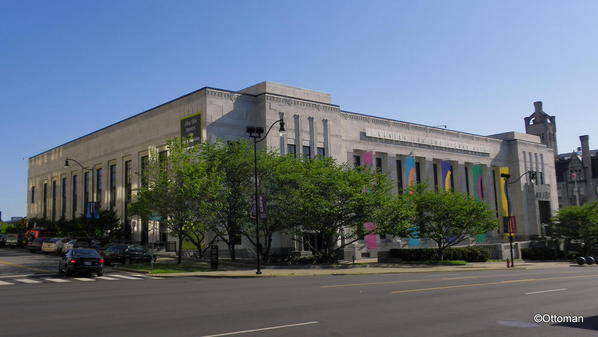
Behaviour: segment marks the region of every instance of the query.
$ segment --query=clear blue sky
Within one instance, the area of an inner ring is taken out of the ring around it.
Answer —
[[[292,1],[57,1],[3,1],[0,6],[0,164],[0,209],[4,218],[25,215],[27,166],[26,158],[201,87],[210,86],[236,90],[266,80],[332,93],[334,103],[346,110],[432,125],[447,124],[449,128],[484,135],[513,130],[524,131],[523,118],[533,112],[532,101],[543,100],[545,112],[557,116],[558,146],[563,153],[579,146],[578,135],[589,134],[591,148],[598,148],[598,2],[594,1]]]

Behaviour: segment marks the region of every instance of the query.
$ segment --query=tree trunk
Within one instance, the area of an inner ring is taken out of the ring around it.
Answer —
[[[178,253],[177,264],[181,264],[182,262],[182,251],[183,237],[184,237],[182,233],[180,231],[178,235],[179,242],[178,249]]]

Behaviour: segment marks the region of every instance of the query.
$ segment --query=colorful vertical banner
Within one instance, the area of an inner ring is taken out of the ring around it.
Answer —
[[[403,163],[404,161],[403,167],[404,165],[404,172],[407,182],[407,186],[410,190],[416,180],[416,170],[415,157],[411,156],[407,156],[408,157],[405,157]],[[412,191],[409,192],[412,193]]]
[[[483,190],[482,169],[482,165],[478,164],[476,164],[472,166],[472,181],[474,186],[473,193],[475,199],[480,200],[484,200]]]
[[[450,161],[443,161],[441,162],[442,174],[442,179],[444,186],[445,191],[450,191],[451,189],[451,178],[453,173],[452,172],[453,170],[452,165]]]
[[[499,179],[501,207],[501,216],[507,217],[511,214],[510,210],[511,206],[510,198],[508,198],[508,194],[507,189],[508,189],[507,182],[507,178],[501,176],[504,174],[509,174],[509,167],[499,167]]]
[[[373,168],[373,161],[374,155],[373,157],[373,152],[363,152],[362,155],[362,166],[371,169]]]
[[[372,232],[372,233],[365,236],[366,245],[368,249],[377,249],[377,235],[372,231],[374,231],[376,227],[374,223],[366,223],[365,226],[366,232]]]

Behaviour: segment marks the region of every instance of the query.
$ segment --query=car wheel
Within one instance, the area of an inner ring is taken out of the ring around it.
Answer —
[[[63,274],[64,272],[62,268],[62,263],[60,262],[58,266],[58,270],[60,274]]]
[[[103,276],[103,272],[101,271],[97,273],[98,278],[99,277]]]

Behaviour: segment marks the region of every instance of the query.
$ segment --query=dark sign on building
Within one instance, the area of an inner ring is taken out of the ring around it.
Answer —
[[[183,118],[181,120],[181,138],[191,138],[190,145],[195,145],[201,141],[201,113],[197,113]]]

